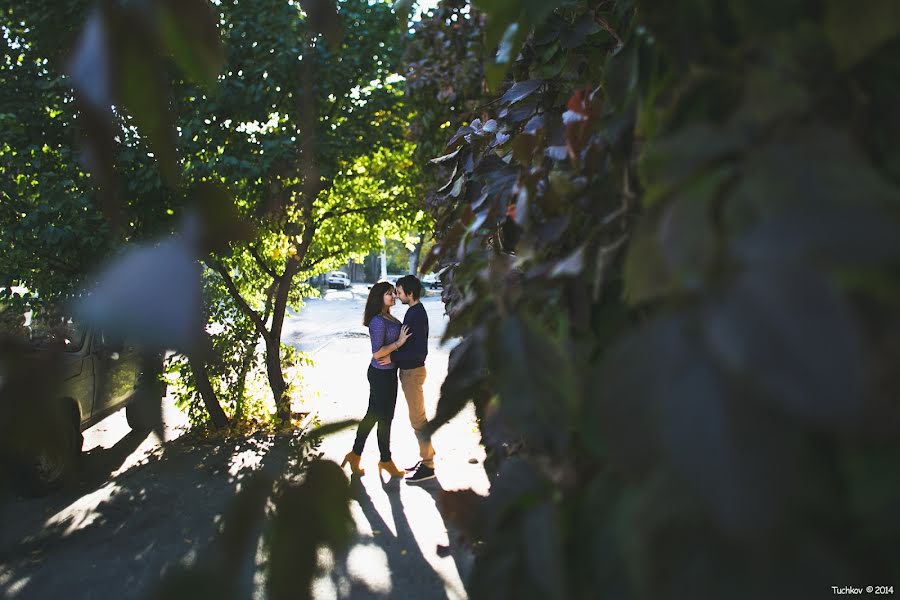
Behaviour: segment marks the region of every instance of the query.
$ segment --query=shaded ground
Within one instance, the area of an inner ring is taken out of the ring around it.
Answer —
[[[100,598],[140,596],[150,589],[167,569],[176,564],[190,564],[195,558],[206,553],[219,528],[220,518],[243,478],[260,467],[279,473],[284,468],[293,439],[286,437],[259,437],[225,445],[194,445],[181,438],[155,448],[122,473],[119,469],[146,439],[131,432],[110,448],[97,447],[86,453],[78,471],[78,482],[44,499],[8,499],[3,508],[0,541],[0,591],[3,597],[26,598]]]
[[[85,432],[85,453],[72,484],[42,500],[0,496],[0,598],[101,598],[146,596],[164,572],[180,564],[189,564],[209,554],[226,508],[246,477],[261,468],[280,474],[299,441],[288,437],[258,437],[226,444],[197,445],[180,436],[186,420],[168,401],[165,407],[167,443],[160,445],[154,435],[130,434],[121,411]],[[440,490],[471,487],[484,494],[487,488],[473,414],[465,412],[435,436],[437,480],[418,487],[395,481],[382,484],[376,475],[377,450],[373,433],[363,458],[368,474],[352,480],[354,499],[352,511],[359,532],[345,556],[320,555],[323,574],[314,585],[315,598],[465,598],[463,582],[472,558],[447,526],[435,503]],[[302,408],[318,411],[324,423],[363,416],[368,396],[365,372],[370,352],[366,331],[361,324],[365,286],[310,302],[301,316],[293,315],[286,322],[285,340],[313,354],[317,364],[305,374],[308,401]],[[425,300],[432,326],[426,395],[431,415],[447,368],[448,348],[437,347],[443,329],[442,304],[434,297]],[[417,449],[401,392],[394,424],[393,449],[397,463],[406,467],[417,461]],[[352,429],[325,439],[320,450],[328,458],[339,461],[352,444]],[[401,319],[404,309],[398,306],[394,313]],[[263,597],[257,581],[256,597]]]

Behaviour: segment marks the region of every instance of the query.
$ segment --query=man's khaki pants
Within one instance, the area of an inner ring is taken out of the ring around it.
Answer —
[[[399,369],[399,378],[402,389],[408,405],[410,422],[418,441],[422,463],[428,467],[433,467],[434,450],[429,437],[424,430],[427,424],[425,409],[423,385],[426,377],[426,368],[424,366],[414,369]]]

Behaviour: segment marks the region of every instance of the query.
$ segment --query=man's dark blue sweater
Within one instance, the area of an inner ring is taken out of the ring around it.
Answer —
[[[392,361],[401,369],[413,369],[424,366],[428,350],[428,342],[429,326],[427,314],[424,305],[420,302],[408,308],[402,324],[408,326],[411,336],[403,346],[391,354]]]

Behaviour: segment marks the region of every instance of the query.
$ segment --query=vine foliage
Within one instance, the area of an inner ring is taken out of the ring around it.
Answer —
[[[429,262],[450,265],[447,337],[463,336],[452,356],[433,427],[438,428],[472,400],[481,418],[492,485],[487,499],[461,492],[445,497],[483,546],[470,585],[474,598],[595,598],[600,589],[624,598],[804,596],[822,587],[821,573],[850,578],[897,577],[900,491],[888,467],[900,457],[900,381],[890,367],[900,356],[900,232],[898,228],[900,89],[890,71],[900,62],[900,24],[895,3],[877,0],[852,6],[839,0],[730,3],[584,0],[537,3],[485,0],[474,3],[486,18],[487,81],[498,90],[433,160],[446,176],[431,203],[440,239]]]

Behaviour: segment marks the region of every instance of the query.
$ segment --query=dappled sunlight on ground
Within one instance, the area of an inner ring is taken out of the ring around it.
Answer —
[[[380,524],[378,528],[367,520],[358,501],[351,503],[351,512],[357,525],[358,534],[361,536],[367,536],[373,538],[384,535],[397,536],[397,529],[390,511],[390,507],[386,496],[376,496],[377,505],[373,501],[373,508],[378,512],[380,519]],[[356,485],[363,485],[357,482]]]
[[[8,571],[4,568],[0,568],[0,585],[6,590],[8,597],[17,597],[22,590],[27,586],[31,578],[27,576],[16,578]]]
[[[81,497],[64,509],[53,516],[44,524],[42,529],[52,529],[61,528],[63,536],[68,536],[78,530],[93,525],[101,516],[97,508],[112,499],[119,490],[118,486],[114,483],[109,483],[96,490]],[[24,541],[32,541],[30,537]]]
[[[227,443],[200,444],[182,437],[148,453],[135,452],[147,441],[148,435],[129,433],[108,448],[98,444],[85,453],[74,482],[44,499],[7,499],[0,509],[0,597],[108,597],[108,590],[130,590],[130,595],[141,595],[174,566],[192,563],[217,550],[212,543],[217,538],[222,524],[221,516],[246,478],[263,468],[271,473],[285,472],[292,452],[295,436],[255,436]]]
[[[231,477],[238,477],[244,471],[248,469],[255,470],[261,466],[267,448],[260,453],[261,448],[257,447],[244,450],[235,449],[235,453],[230,459],[228,468],[228,472]]]
[[[358,544],[351,549],[347,558],[347,571],[349,576],[358,581],[364,581],[369,590],[376,594],[387,595],[392,592],[392,583],[387,554],[377,544],[371,543],[369,544]]]
[[[323,572],[315,581],[313,597],[318,600],[361,597],[458,599],[467,598],[460,574],[469,568],[470,557],[449,532],[434,502],[441,485],[434,482],[427,488],[407,485],[396,480],[383,484],[376,477],[367,475],[352,480],[354,502],[351,511],[358,528],[356,539],[345,556],[336,557],[329,555],[319,562]]]

